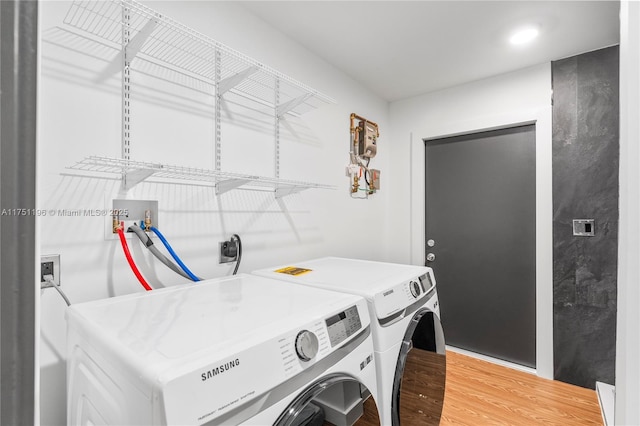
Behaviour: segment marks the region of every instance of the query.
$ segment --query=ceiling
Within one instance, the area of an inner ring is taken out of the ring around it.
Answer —
[[[356,80],[385,100],[394,101],[441,89],[616,44],[619,40],[619,1],[384,1],[247,1],[242,3],[248,10]],[[511,31],[526,24],[536,25],[540,30],[540,36],[528,45],[512,46],[508,41]]]

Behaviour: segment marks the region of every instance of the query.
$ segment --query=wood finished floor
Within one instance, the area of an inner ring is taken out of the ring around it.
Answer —
[[[460,425],[560,425],[564,426],[579,425],[599,425],[603,424],[595,391],[552,380],[543,379],[533,375],[483,361],[453,352],[447,351],[447,373],[444,406],[441,421],[441,426]]]
[[[549,380],[453,352],[447,351],[446,383],[444,405],[440,425],[445,426],[467,425],[472,426],[497,425],[522,426],[541,425],[578,426],[603,424],[595,391],[557,381]],[[365,402],[365,415],[357,422],[355,426],[374,426],[380,424],[371,399]],[[432,418],[426,418],[421,422],[414,418],[412,424],[403,424],[402,426],[421,426],[434,423]]]

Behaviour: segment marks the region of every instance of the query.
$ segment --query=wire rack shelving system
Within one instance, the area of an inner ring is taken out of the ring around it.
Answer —
[[[87,172],[121,174],[124,188],[129,189],[150,177],[210,182],[215,185],[218,194],[243,186],[273,188],[277,197],[309,188],[335,189],[336,186],[280,179],[280,122],[289,115],[299,116],[323,105],[335,103],[333,99],[292,78],[168,17],[132,0],[84,1],[75,0],[66,14],[64,23],[120,50],[122,55],[122,158],[88,157],[67,168]],[[214,169],[207,170],[137,161],[130,158],[131,128],[130,92],[131,88],[130,74],[137,57],[215,86],[215,130]],[[226,172],[221,170],[221,123],[224,98],[227,91],[270,108],[273,112],[274,134],[274,177],[253,176]]]

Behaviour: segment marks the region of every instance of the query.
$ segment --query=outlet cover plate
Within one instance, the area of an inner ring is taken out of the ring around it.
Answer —
[[[40,263],[41,265],[41,276],[42,278],[42,270],[43,264],[50,263],[52,264],[53,268],[52,267],[53,279],[54,283],[58,286],[60,286],[60,254],[53,254],[51,255],[42,255]],[[41,288],[45,288],[51,286],[41,278],[41,284]]]

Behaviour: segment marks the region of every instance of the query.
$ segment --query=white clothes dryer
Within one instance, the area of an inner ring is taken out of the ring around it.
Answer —
[[[445,340],[441,324],[435,277],[431,268],[426,267],[332,257],[328,257],[253,271],[256,275],[283,280],[298,284],[363,296],[367,301],[371,316],[378,384],[378,401],[382,424],[396,426],[437,425],[440,421],[445,390],[446,368]]]
[[[364,299],[358,296],[290,284],[252,275],[240,275],[73,305],[68,309],[67,412],[69,425],[105,424],[110,425],[288,425],[319,424],[333,415],[335,424],[351,424],[363,414],[378,419],[378,413],[365,413],[363,401],[367,390],[375,397],[377,389],[369,313]]]

